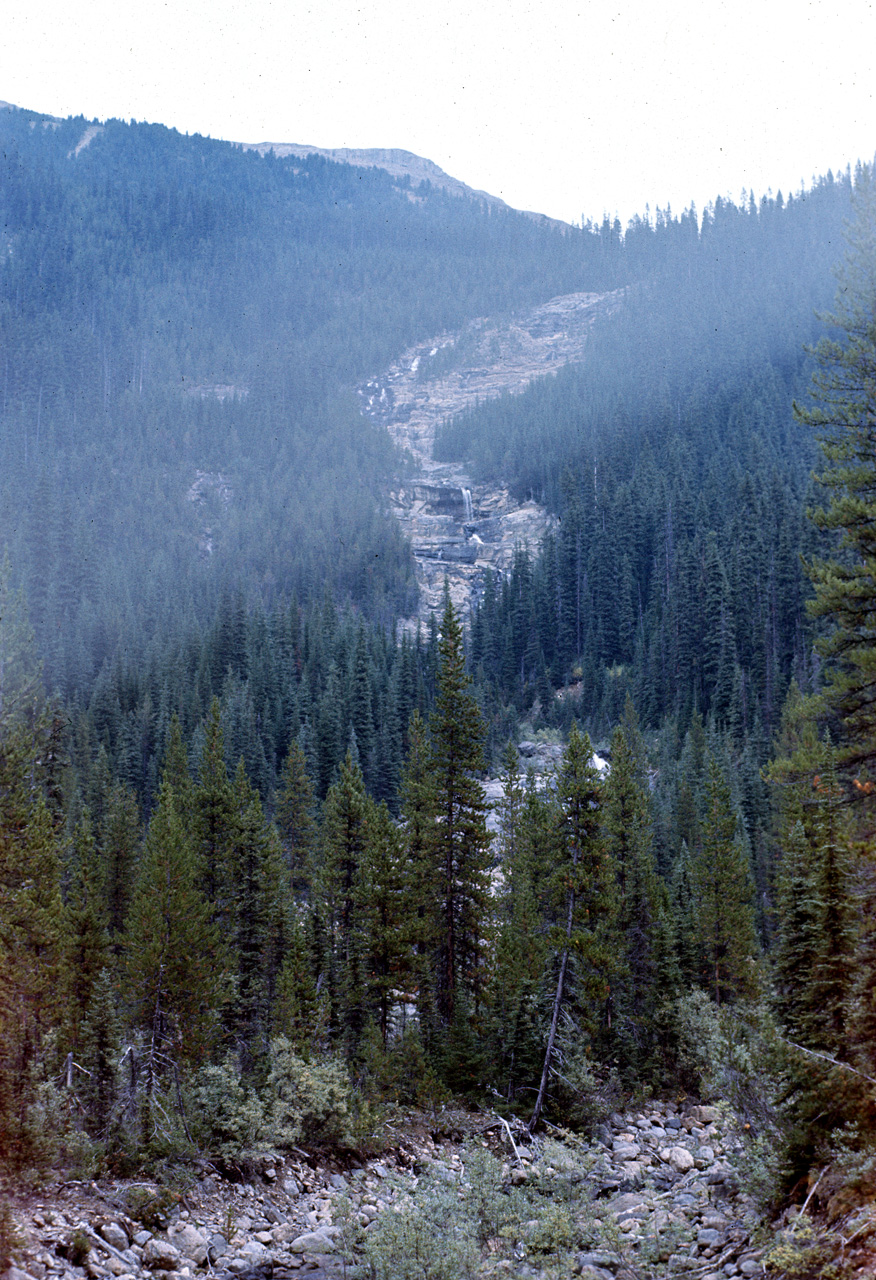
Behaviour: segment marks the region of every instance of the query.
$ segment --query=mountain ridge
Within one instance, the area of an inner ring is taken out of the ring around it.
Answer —
[[[245,151],[254,151],[263,156],[272,152],[279,158],[295,157],[304,159],[309,156],[318,155],[335,162],[361,168],[379,168],[398,178],[407,177],[418,183],[426,181],[438,188],[458,197],[478,199],[495,207],[519,212],[545,225],[564,228],[572,225],[534,210],[520,210],[485,190],[474,188],[447,173],[431,160],[402,148],[327,148],[309,144],[265,142],[256,143],[240,142],[228,139],[215,139],[219,141],[228,141]],[[79,147],[74,149],[74,156],[86,146],[97,130],[108,122],[94,120],[89,123]],[[18,105],[0,99],[0,110],[19,110]],[[45,113],[35,113],[50,121],[61,123],[62,118]]]
[[[319,155],[338,163],[348,164],[354,167],[381,168],[394,177],[408,177],[417,182],[426,181],[456,196],[482,200],[493,206],[514,210],[547,225],[565,227],[572,225],[536,211],[515,209],[500,198],[480,189],[473,188],[443,170],[431,160],[404,149],[394,148],[326,148],[305,144],[263,142],[259,143],[237,143],[245,150],[256,150],[261,156],[272,152],[280,158]]]

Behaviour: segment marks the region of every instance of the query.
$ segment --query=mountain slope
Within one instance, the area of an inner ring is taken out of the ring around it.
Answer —
[[[50,681],[68,692],[86,688],[103,661],[121,650],[135,652],[177,630],[204,625],[224,587],[240,581],[267,603],[294,593],[350,599],[386,621],[415,607],[411,557],[382,501],[396,468],[387,433],[361,419],[353,390],[408,346],[475,317],[541,302],[606,276],[594,236],[551,226],[471,196],[311,155],[284,159],[150,125],[51,119],[15,109],[0,113],[2,258],[0,308],[4,355],[0,433],[0,537],[28,594]],[[202,474],[222,478],[189,498]]]

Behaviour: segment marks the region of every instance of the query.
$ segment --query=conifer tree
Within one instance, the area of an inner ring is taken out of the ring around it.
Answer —
[[[313,788],[304,751],[299,742],[292,740],[284,763],[277,791],[275,814],[287,865],[290,890],[297,895],[303,894],[307,887],[315,830],[313,811]]]
[[[342,1038],[345,1048],[351,1053],[358,1043],[365,1021],[361,965],[356,928],[357,923],[356,878],[364,850],[367,800],[361,769],[349,751],[340,768],[338,780],[329,787],[324,804],[319,859],[313,878],[315,905],[325,924],[328,935],[327,972],[325,976],[330,994],[333,1032]]]
[[[228,853],[233,893],[233,955],[236,971],[234,1009],[238,1035],[248,1057],[267,1052],[271,1028],[271,1010],[287,935],[290,902],[288,884],[276,829],[265,817],[260,798],[250,783],[241,758],[233,782],[235,821],[228,838]]]
[[[428,732],[419,710],[411,714],[408,729],[408,751],[402,775],[400,791],[406,871],[412,970],[411,982],[415,992],[418,1015],[428,1041],[435,1019],[435,976],[433,964],[438,935],[437,908],[439,877],[433,853],[434,822],[436,809],[434,779],[430,768]]]
[[[89,1012],[98,980],[110,961],[105,892],[90,815],[85,809],[74,833],[74,863],[73,882],[68,902],[67,960],[70,976],[70,1041],[73,1048],[78,1048],[80,1025]]]
[[[320,1003],[311,948],[305,923],[293,911],[289,922],[285,953],[277,981],[276,996],[272,1013],[272,1029],[276,1035],[285,1036],[299,1053],[315,1047],[323,1048],[327,1027],[320,1016]]]
[[[556,817],[551,798],[538,796],[532,774],[524,787],[521,783],[517,749],[509,742],[504,756],[503,796],[499,806],[499,847],[497,851],[501,869],[501,886],[496,904],[495,949],[491,975],[489,1007],[494,1078],[500,1079],[505,1097],[510,1103],[520,1085],[529,1086],[541,1068],[540,1056],[542,1037],[539,1001],[549,949],[548,934],[538,896],[538,885],[548,873],[555,846]]]
[[[214,697],[204,727],[204,737],[198,765],[198,775],[192,799],[192,831],[197,856],[203,869],[203,890],[213,909],[213,918],[222,925],[227,938],[233,930],[234,898],[233,870],[230,864],[230,842],[236,819],[234,795],[226,764],[224,735],[222,727],[220,701]],[[171,787],[178,807],[187,808],[191,789],[187,771],[183,766],[181,734],[176,745],[172,736],[167,763],[174,781]]]
[[[366,809],[363,850],[356,873],[353,889],[357,911],[356,929],[366,1007],[378,1027],[384,1049],[388,1043],[395,991],[405,993],[412,970],[411,919],[411,901],[407,888],[402,840],[384,802],[377,804],[369,799]]]
[[[435,812],[431,845],[437,885],[436,918],[436,1003],[438,1015],[445,1028],[452,1023],[460,997],[472,1008],[479,1002],[481,978],[479,969],[487,920],[490,834],[486,825],[486,804],[483,788],[476,776],[484,767],[482,718],[465,667],[461,626],[445,586],[445,604],[438,647],[439,659],[435,707],[429,721],[430,741],[430,766],[434,781]]]
[[[772,958],[776,1006],[788,1031],[805,1046],[845,1056],[847,1047],[847,1019],[855,972],[865,972],[855,955],[857,928],[852,898],[851,815],[837,772],[837,752],[829,740],[819,736],[813,700],[804,698],[793,684],[783,709],[778,758],[771,763],[767,776],[776,787],[779,799],[776,935]]]
[[[225,938],[214,920],[211,904],[202,892],[203,864],[186,829],[186,816],[170,783],[162,781],[157,806],[149,825],[144,855],[132,901],[125,942],[127,987],[133,1025],[149,1036],[154,1050],[173,1062],[177,1056],[185,1061],[202,1061],[220,1039],[223,1009],[230,993],[230,966]]]
[[[614,933],[617,909],[617,892],[600,831],[602,788],[599,772],[595,767],[590,739],[573,725],[557,781],[559,820],[554,868],[549,887],[555,921],[552,940],[557,959],[557,975],[540,1085],[530,1126],[537,1124],[545,1098],[563,1002],[572,998],[584,1033],[592,1042],[605,1028],[605,1017],[609,1016],[612,985],[617,963],[617,939]]]
[[[701,967],[701,982],[718,1004],[736,997],[753,994],[756,988],[756,964],[757,947],[754,930],[753,888],[747,856],[737,833],[738,818],[731,801],[730,791],[717,760],[709,754],[702,820],[702,840],[692,855],[691,876]]]
[[[612,864],[618,887],[617,927],[622,949],[612,1002],[615,1042],[626,1069],[639,1079],[653,1055],[662,1013],[674,993],[674,943],[665,897],[657,875],[653,851],[650,809],[647,796],[638,781],[639,766],[627,735],[634,736],[635,729],[618,727],[611,738],[611,769],[603,787],[603,821],[607,852]]]
[[[856,172],[854,201],[857,217],[850,231],[848,259],[840,272],[835,312],[828,318],[840,337],[822,339],[815,350],[819,368],[813,378],[811,407],[795,406],[796,418],[816,431],[828,465],[817,478],[830,496],[829,504],[811,513],[819,529],[842,532],[840,555],[810,562],[807,567],[816,590],[811,612],[834,625],[822,648],[834,662],[829,671],[828,699],[844,723],[847,740],[843,745],[843,757],[856,765],[876,761],[876,477],[876,195],[876,180],[871,166],[863,166]]]
[[[140,818],[137,802],[133,792],[122,784],[116,782],[108,790],[99,827],[99,845],[110,935],[115,943],[122,933],[126,919],[134,881],[141,840]]]

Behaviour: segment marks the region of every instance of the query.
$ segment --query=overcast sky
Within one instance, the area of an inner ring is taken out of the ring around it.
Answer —
[[[451,174],[512,204],[573,221],[618,212],[624,222],[645,208],[703,206],[717,195],[797,189],[814,176],[876,154],[876,0],[673,0],[660,6],[652,0],[545,0],[540,5],[521,0],[318,0],[152,0],[86,0],[80,5],[30,0],[5,10],[0,38],[0,99],[49,114],[134,118],[229,140],[309,143],[323,147],[399,147],[427,157]]]

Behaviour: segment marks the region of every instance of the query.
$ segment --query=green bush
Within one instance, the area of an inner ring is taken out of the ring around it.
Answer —
[[[393,1102],[422,1108],[435,1107],[449,1100],[450,1095],[439,1080],[432,1065],[428,1061],[419,1031],[415,1028],[407,1028],[402,1036],[385,1049],[378,1029],[372,1024],[366,1029],[360,1055],[360,1068],[359,1077],[368,1095],[381,1102]]]
[[[22,1243],[10,1206],[6,1201],[0,1201],[0,1273],[4,1272],[11,1266]]]
[[[371,1280],[467,1280],[475,1274],[481,1259],[472,1220],[459,1196],[459,1188],[438,1178],[424,1178],[414,1197],[408,1197],[381,1214],[361,1244],[361,1257]]]
[[[127,1188],[123,1194],[125,1209],[129,1216],[151,1231],[163,1230],[168,1225],[171,1212],[179,1203],[180,1195],[168,1187],[158,1189],[143,1185],[134,1185]]]
[[[286,1147],[312,1142],[349,1143],[354,1141],[352,1086],[346,1068],[339,1060],[329,1057],[311,1062],[300,1057],[286,1038],[280,1037],[271,1042],[269,1071],[263,1093],[265,1134],[275,1146]]]
[[[189,1089],[191,1105],[188,1109],[192,1117],[193,1133],[199,1143],[218,1159],[233,1159],[260,1149],[265,1135],[265,1108],[254,1091],[244,1085],[232,1060],[227,1059],[222,1064],[205,1066],[199,1070]]]
[[[69,1092],[58,1087],[54,1081],[40,1078],[34,1072],[28,1082],[25,1104],[0,1127],[0,1167],[5,1166],[21,1184],[40,1182],[51,1169],[60,1169],[77,1178],[89,1178],[97,1171],[103,1149],[88,1137],[80,1125],[75,1100]]]
[[[778,1093],[777,1078],[769,1072],[769,1063],[775,1060],[777,1032],[769,1010],[762,1003],[718,1007],[704,991],[693,990],[678,1000],[675,1005],[680,1067],[692,1089],[704,1098],[720,1099],[728,1103],[742,1120],[761,1132],[777,1129],[779,1118],[772,1100]]]

